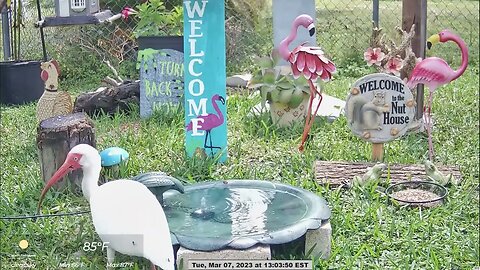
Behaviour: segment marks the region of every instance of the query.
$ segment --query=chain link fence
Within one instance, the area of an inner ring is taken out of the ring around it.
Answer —
[[[45,33],[48,55],[67,62],[72,53],[83,51],[94,56],[100,61],[107,60],[117,65],[123,62],[136,60],[137,44],[132,32],[136,23],[135,18],[131,17],[127,20],[118,20],[111,24],[59,27],[45,27]],[[317,16],[318,44],[338,63],[351,59],[362,59],[364,50],[368,47],[372,26],[373,4],[371,0],[316,0]],[[227,69],[228,73],[247,71],[252,67],[254,55],[266,55],[273,47],[272,12],[272,1],[248,0],[226,0],[226,13]],[[428,0],[427,9],[427,36],[438,32],[445,28],[449,28],[461,36],[470,47],[471,61],[478,62],[479,52],[479,1],[465,0]],[[42,59],[42,54],[39,29],[33,26],[38,17],[34,0],[24,0],[23,11],[24,19],[21,28],[21,58],[26,59]],[[381,0],[379,7],[379,24],[387,35],[394,39],[398,38],[394,26],[401,26],[402,0]],[[455,65],[460,62],[460,52],[452,42],[438,47],[434,54]],[[109,9],[115,14],[120,12],[124,6],[137,6],[138,0],[105,0],[100,2],[102,10]],[[54,16],[54,7],[53,0],[41,0],[42,16]],[[168,0],[165,4],[168,9],[182,4],[182,0]]]

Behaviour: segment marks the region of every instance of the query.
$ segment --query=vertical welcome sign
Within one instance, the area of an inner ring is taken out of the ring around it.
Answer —
[[[224,0],[191,0],[184,2],[184,31],[185,105],[186,151],[189,156],[200,153],[213,157],[218,156],[221,162],[226,161],[227,157],[226,77],[225,64],[225,47]]]

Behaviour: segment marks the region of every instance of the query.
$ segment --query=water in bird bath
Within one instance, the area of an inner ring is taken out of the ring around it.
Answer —
[[[165,211],[173,237],[181,245],[189,249],[206,250],[213,250],[229,246],[235,248],[247,248],[257,243],[274,244],[289,242],[303,235],[307,229],[317,229],[322,221],[330,218],[330,211],[324,200],[312,193],[286,185],[263,181],[245,180],[233,180],[226,182],[213,182],[197,184],[185,188],[185,194],[180,194],[173,192],[167,192],[164,197]]]

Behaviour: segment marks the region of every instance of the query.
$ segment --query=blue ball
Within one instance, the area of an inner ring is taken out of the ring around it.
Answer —
[[[100,152],[101,161],[101,165],[104,167],[115,166],[113,165],[118,165],[123,161],[128,160],[129,156],[128,152],[124,149],[119,147],[110,147]]]

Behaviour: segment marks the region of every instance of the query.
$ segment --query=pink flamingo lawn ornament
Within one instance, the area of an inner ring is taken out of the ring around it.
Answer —
[[[425,84],[429,89],[429,94],[428,103],[426,111],[427,117],[425,122],[427,130],[429,149],[429,159],[432,160],[434,154],[431,130],[431,111],[433,95],[437,87],[444,85],[460,77],[465,71],[468,64],[468,49],[464,41],[459,37],[447,30],[443,30],[438,34],[432,35],[427,41],[427,48],[429,49],[436,43],[441,42],[454,41],[461,49],[462,60],[461,65],[458,70],[453,70],[447,63],[445,60],[437,57],[429,57],[417,63],[407,83],[408,88],[412,88],[419,84]]]
[[[298,27],[302,26],[308,29],[310,36],[313,36],[315,32],[314,20],[308,15],[304,14],[298,16],[293,22],[292,28],[289,35],[285,39],[280,42],[278,49],[281,57],[290,63],[294,78],[298,78],[302,73],[307,80],[308,80],[310,88],[310,98],[307,116],[301,142],[299,148],[300,152],[304,150],[304,144],[319,108],[323,98],[321,93],[313,84],[319,76],[324,81],[329,81],[336,70],[334,63],[325,56],[321,48],[317,47],[304,46],[304,43],[298,46],[291,52],[288,48],[289,44],[296,38]],[[317,93],[320,99],[314,114],[311,114],[313,101]]]
[[[211,99],[212,106],[213,106],[217,114],[211,113],[213,114],[208,114],[204,116],[197,117],[204,120],[199,122],[199,126],[198,129],[206,131],[204,146],[205,149],[209,148],[211,152],[212,157],[214,156],[213,149],[221,149],[221,147],[213,146],[211,132],[211,130],[217,127],[222,125],[224,122],[224,117],[222,113],[217,104],[217,101],[220,101],[225,106],[225,99],[221,95],[215,94]],[[193,126],[193,122],[191,120],[186,127],[186,131],[192,131]],[[207,146],[207,140],[211,143]]]

